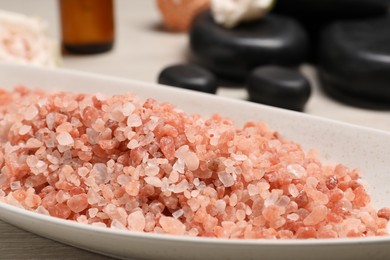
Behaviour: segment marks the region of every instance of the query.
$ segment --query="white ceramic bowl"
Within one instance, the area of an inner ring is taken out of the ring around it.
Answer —
[[[369,183],[368,189],[376,207],[390,206],[390,165],[389,161],[390,151],[390,133],[355,126],[311,116],[301,113],[284,110],[247,102],[172,88],[159,85],[71,71],[42,69],[33,67],[4,64],[0,63],[0,87],[9,88],[19,84],[50,90],[59,90],[113,94],[128,92],[134,92],[145,98],[152,97],[160,101],[170,101],[186,112],[208,115],[216,113],[232,118],[238,125],[250,120],[266,122],[272,129],[277,130],[286,137],[302,144],[305,149],[316,148],[322,159],[330,163],[340,162],[350,167],[362,169],[362,178]],[[213,239],[131,232],[91,226],[46,216],[24,210],[0,203],[0,218],[14,225],[42,236],[88,250],[120,258],[159,259],[315,259],[390,259],[390,237],[383,237],[348,239],[288,240],[257,240]]]

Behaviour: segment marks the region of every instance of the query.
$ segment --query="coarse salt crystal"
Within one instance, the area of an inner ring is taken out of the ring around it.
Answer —
[[[77,222],[85,224],[88,224],[88,220],[86,216],[84,215],[79,216],[76,220]]]
[[[229,199],[229,205],[233,207],[237,205],[238,201],[238,198],[236,194],[232,194]]]
[[[55,165],[59,164],[59,159],[56,157],[50,154],[47,154],[47,157],[46,157],[49,162],[53,164],[57,164]]]
[[[103,163],[96,163],[93,167],[90,173],[94,176],[97,185],[98,184],[104,184],[109,182],[110,181],[110,177],[107,170],[107,166]]]
[[[188,181],[185,179],[183,179],[180,183],[176,185],[172,185],[172,188],[170,188],[171,191],[175,193],[181,193],[188,189],[189,185],[188,187]]]
[[[130,116],[133,112],[135,109],[135,107],[133,103],[128,102],[124,104],[122,110],[123,115],[126,116]]]
[[[66,146],[70,146],[74,144],[74,140],[70,134],[66,132],[62,132],[57,135],[56,139],[60,145]]]
[[[194,171],[194,170],[198,169],[199,165],[199,159],[195,153],[193,152],[187,152],[186,154],[185,152],[184,159],[185,165],[186,165],[188,170],[190,171]]]
[[[98,92],[98,93],[95,94],[96,99],[100,101],[104,101],[107,100],[106,94],[105,96],[103,93]]]
[[[185,165],[184,160],[179,158],[180,159],[177,159],[173,166],[173,170],[174,170],[180,173],[184,173]]]
[[[10,186],[11,190],[16,190],[21,188],[21,186],[20,181],[16,181],[12,182]]]
[[[297,185],[291,184],[290,185],[289,183],[288,190],[291,196],[295,198],[296,197],[299,195],[299,191],[296,186]]]
[[[130,214],[129,215],[127,219],[128,226],[130,230],[139,231],[143,231],[145,228],[146,224],[146,220],[144,214],[140,211],[136,211]]]
[[[158,175],[158,174],[160,170],[160,168],[156,165],[150,164],[145,167],[145,175],[148,176],[154,176]]]
[[[240,209],[238,211],[237,209],[236,216],[237,220],[240,221],[244,221],[246,217],[246,214],[244,210]]]
[[[174,154],[176,158],[184,159],[184,158],[189,151],[189,147],[188,145],[184,145],[180,147],[175,151],[175,154]]]
[[[43,146],[43,143],[37,139],[35,138],[29,138],[26,143],[26,147],[29,148],[38,148]]]
[[[250,196],[254,196],[260,193],[260,190],[258,186],[257,185],[249,184],[247,188],[248,190],[248,192]]]
[[[224,212],[226,208],[226,203],[225,201],[220,199],[221,200],[217,200],[215,203],[215,205],[218,211],[220,212]]]
[[[268,206],[274,205],[279,198],[280,195],[278,191],[274,189],[271,193],[269,197],[264,201],[264,206],[266,207],[270,207]]]
[[[235,171],[235,167],[233,166],[229,166],[225,168],[226,173],[233,174]]]
[[[288,214],[286,218],[292,221],[298,221],[299,219],[299,215],[295,213],[290,213],[292,214]]]
[[[49,113],[46,117],[46,122],[48,129],[51,129],[49,130],[53,129],[55,122],[55,113]]]
[[[197,197],[200,193],[200,191],[198,190],[194,190],[192,191],[191,192],[191,197]]]
[[[162,216],[159,221],[160,224],[164,231],[169,234],[179,235],[183,235],[184,234],[186,229],[185,225],[175,218]]]
[[[27,157],[26,160],[27,165],[31,168],[35,168],[38,161],[38,158],[35,156],[31,155]]]
[[[140,117],[139,116],[135,114],[132,114],[128,117],[127,122],[127,126],[132,127],[138,127],[142,125],[142,121]]]
[[[306,180],[306,184],[309,186],[314,187],[312,188],[316,187],[319,182],[317,178],[315,177],[310,176],[310,178],[309,176]]]
[[[194,187],[198,187],[200,183],[200,182],[199,178],[195,178],[193,181],[193,184],[196,186]]]
[[[90,224],[97,227],[107,228],[105,227],[107,227],[105,223],[99,222],[94,222]]]
[[[172,171],[170,174],[168,180],[169,178],[170,183],[176,183],[179,179],[179,173],[176,171]]]
[[[127,230],[126,226],[121,223],[121,222],[116,219],[113,219],[111,223],[111,228],[122,230]]]
[[[230,187],[234,185],[234,179],[231,174],[227,173],[222,171],[223,172],[218,172],[218,177],[219,179],[225,187]]]
[[[97,214],[99,211],[97,208],[92,208],[88,209],[88,215],[92,218],[94,218]]]
[[[234,154],[233,152],[232,157],[237,161],[244,161],[248,159],[248,157],[246,155],[242,154]]]
[[[127,148],[131,149],[135,149],[135,148],[139,147],[139,142],[137,140],[133,139],[132,140],[131,139],[127,145]]]
[[[22,125],[20,129],[19,130],[19,135],[24,135],[28,133],[31,129],[32,127],[29,125]]]
[[[159,187],[158,188],[162,187],[162,182],[160,178],[156,177],[145,177],[144,179],[146,183],[147,183],[155,187]]]
[[[304,224],[309,226],[310,225],[315,225],[322,221],[326,218],[327,214],[327,209],[324,205],[320,205],[316,207],[313,210],[303,221]]]
[[[130,182],[131,181],[131,177],[129,176],[127,176],[122,174],[118,176],[117,179],[118,184],[122,185],[123,186],[124,186]]]
[[[179,217],[183,216],[184,212],[183,209],[180,209],[172,213],[172,217],[176,219],[181,218]]]
[[[201,181],[198,186],[197,188],[200,190],[202,190],[206,188],[206,186],[205,182]]]
[[[40,214],[46,215],[49,216],[50,214],[48,210],[42,206],[40,206],[42,205],[38,206],[36,210],[34,211]]]
[[[35,105],[32,105],[28,107],[24,112],[24,118],[29,121],[33,120],[38,114],[39,112]]]
[[[306,176],[307,174],[305,168],[298,164],[291,164],[287,166],[287,171],[291,174],[296,178],[298,179]]]

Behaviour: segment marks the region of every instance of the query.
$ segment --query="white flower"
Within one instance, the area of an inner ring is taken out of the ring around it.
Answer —
[[[260,18],[268,12],[272,6],[274,0],[211,0],[211,8],[214,19],[217,23],[227,28],[231,28],[237,25],[241,22],[246,21],[250,21],[255,20]]]
[[[47,36],[47,26],[44,21],[19,14],[0,10],[0,61],[13,62],[24,64],[29,64],[53,67],[56,65],[58,56],[58,44]]]

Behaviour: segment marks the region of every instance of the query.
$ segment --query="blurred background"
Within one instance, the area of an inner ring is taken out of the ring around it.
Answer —
[[[159,74],[165,67],[174,64],[188,64],[192,59],[190,41],[191,26],[184,23],[186,28],[172,28],[165,16],[164,9],[158,6],[158,2],[175,2],[180,3],[182,1],[167,1],[117,0],[113,2],[114,14],[114,41],[113,48],[106,52],[96,54],[82,55],[68,52],[59,54],[58,67],[152,82],[157,82]],[[301,41],[297,40],[296,44],[304,44],[306,53],[293,62],[294,68],[298,68],[311,85],[311,94],[303,110],[306,113],[366,126],[390,131],[389,109],[390,97],[389,88],[385,88],[386,99],[377,102],[376,97],[371,100],[363,91],[357,102],[350,102],[348,97],[343,99],[335,98],[328,94],[320,87],[317,75],[318,55],[318,40],[325,25],[344,20],[362,20],[387,17],[389,2],[388,0],[360,0],[356,1],[346,0],[342,1],[330,0],[311,1],[299,0],[293,1],[281,0],[273,3],[274,7],[271,14],[264,14],[262,20],[270,16],[286,17],[299,25],[299,30],[304,30],[308,41]],[[8,1],[0,0],[0,9],[39,18],[47,23],[48,35],[52,38],[61,46],[62,41],[61,28],[60,2],[47,0],[24,1],[20,0]],[[245,88],[245,80],[231,83],[224,80],[218,83],[217,95],[248,100],[248,92]],[[373,66],[383,66],[383,72],[381,76],[389,71],[389,50],[385,50],[390,42],[389,28],[390,24],[388,18],[384,23],[373,27],[381,28],[386,33],[380,32],[375,34],[387,36],[375,40],[384,48],[375,48],[385,52]],[[274,37],[274,44],[278,44],[278,37],[293,37],[294,28],[289,31],[278,28],[278,21],[271,21],[269,27],[259,29],[271,31],[268,37]],[[168,3],[167,7],[173,20],[185,16],[196,16],[196,12],[184,11],[185,5],[174,8]],[[250,31],[249,27],[244,24],[244,28],[238,27],[230,29],[230,33],[236,30]],[[345,60],[340,53],[332,53],[328,56],[335,56],[341,61]],[[205,6],[194,6],[195,11],[203,10]],[[362,53],[371,57],[378,53]],[[262,33],[254,31],[249,37]],[[282,40],[282,45],[290,40],[289,38]],[[381,84],[389,84],[386,77]],[[326,64],[333,64],[335,60],[329,60]],[[200,1],[204,5],[203,0],[194,0],[193,2]],[[341,70],[346,66],[340,64]],[[355,59],[352,63],[359,64]],[[362,64],[368,62],[363,59]],[[224,27],[220,30],[229,30]],[[290,53],[296,52],[293,48]],[[210,36],[218,33],[212,32]],[[273,61],[271,56],[269,64]],[[378,94],[383,97],[383,92]],[[368,99],[370,104],[365,104]],[[368,78],[378,78],[374,76]],[[92,1],[97,3],[101,1]]]

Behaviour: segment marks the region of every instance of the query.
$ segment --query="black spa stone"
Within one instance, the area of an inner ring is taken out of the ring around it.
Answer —
[[[209,11],[206,11],[197,16],[190,31],[190,45],[195,61],[210,69],[217,74],[226,78],[239,79],[245,79],[249,72],[258,66],[274,64],[288,66],[295,66],[304,61],[308,50],[308,41],[304,31],[293,19],[281,16],[273,15],[268,15],[261,20],[254,22],[242,24],[232,29],[226,29],[216,24],[211,16]]]
[[[311,88],[310,84],[305,77],[295,70],[274,66],[268,66],[255,69],[248,78],[247,83],[247,88],[249,95],[251,101],[264,104],[298,111],[302,111],[310,96],[311,92]]]
[[[177,65],[173,65],[166,68],[161,71],[158,77],[158,83],[182,88],[186,89],[215,94],[217,89],[217,81],[215,77],[212,73],[205,69],[197,65],[191,64],[181,64]]]
[[[390,17],[378,19],[361,21],[362,22],[342,22],[336,23],[325,30],[322,36],[320,51],[320,64],[319,68],[322,85],[327,89],[337,90],[367,100],[367,99],[390,102]]]
[[[385,15],[388,11],[390,0],[314,0],[277,0],[272,12],[293,16],[300,18],[306,18],[304,17],[312,18],[312,20],[324,20],[330,21],[348,19],[359,19]]]
[[[286,15],[294,18],[304,27],[307,32],[311,42],[312,52],[310,58],[313,62],[317,60],[316,56],[318,39],[323,29],[330,24],[336,21],[354,20],[358,20],[377,17],[384,16],[388,13],[390,0],[277,0],[272,12],[277,14]]]

